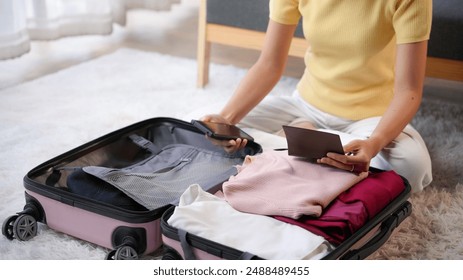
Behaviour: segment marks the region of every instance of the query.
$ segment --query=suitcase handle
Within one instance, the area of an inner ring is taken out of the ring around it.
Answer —
[[[410,215],[412,211],[412,206],[410,202],[406,201],[399,210],[395,212],[381,224],[379,233],[366,243],[361,248],[349,251],[340,258],[343,259],[350,259],[348,260],[358,259],[356,260],[364,259],[373,253],[377,250],[388,240],[395,228],[396,228],[400,225],[402,221]]]

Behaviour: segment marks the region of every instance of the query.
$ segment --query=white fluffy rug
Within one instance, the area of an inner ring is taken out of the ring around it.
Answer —
[[[163,116],[186,119],[206,112],[213,113],[219,110],[246,71],[229,66],[211,65],[211,83],[204,89],[196,89],[196,61],[127,49],[122,49],[113,53],[42,78],[0,91],[0,221],[23,209],[24,203],[23,177],[29,170],[47,160],[111,131],[148,118]],[[463,231],[463,184],[462,175],[463,141],[462,126],[463,106],[427,99],[414,124],[421,131],[429,145],[435,165],[435,182],[421,193],[410,198],[414,206],[412,216],[406,220],[383,247],[370,257],[378,259],[463,259],[463,242],[460,236]],[[7,240],[4,236],[0,236],[0,259],[104,259],[107,250],[56,232],[40,223],[38,235],[29,241]],[[271,94],[290,94],[296,83],[296,79],[284,78]],[[277,146],[284,142],[272,142],[264,135],[258,135],[257,140],[261,139],[265,147]]]

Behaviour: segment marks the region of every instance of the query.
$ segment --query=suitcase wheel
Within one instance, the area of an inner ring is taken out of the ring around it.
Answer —
[[[183,260],[183,259],[175,250],[171,249],[166,249],[164,253],[163,252],[162,260]]]
[[[109,252],[106,257],[106,260],[134,260],[138,259],[138,254],[136,250],[132,247],[127,245],[122,245],[116,249]]]
[[[18,215],[13,215],[7,218],[4,222],[2,226],[2,233],[7,239],[12,240],[15,238],[21,241],[26,241],[32,238],[37,235],[37,220],[32,216],[28,214],[22,214]]]

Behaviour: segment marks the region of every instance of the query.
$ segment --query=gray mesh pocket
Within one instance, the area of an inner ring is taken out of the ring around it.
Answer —
[[[243,159],[238,157],[233,157],[223,153],[214,152],[187,145],[171,145],[163,150],[157,155],[139,164],[122,169],[113,169],[94,166],[88,167],[84,167],[84,171],[100,178],[106,181],[119,189],[148,209],[153,210],[169,204],[175,204],[182,193],[192,184],[199,184],[205,191],[221,183],[226,180],[232,175],[236,174],[237,170],[235,166],[242,163]],[[167,163],[164,167],[159,162]],[[170,160],[165,161],[166,157]]]

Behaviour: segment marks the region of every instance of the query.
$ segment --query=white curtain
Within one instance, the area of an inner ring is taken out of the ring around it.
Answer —
[[[127,9],[136,9],[169,10],[173,4],[180,2],[180,0],[0,0],[0,60],[17,57],[30,51],[30,40],[52,40],[67,36],[95,34],[106,35],[112,33],[113,23],[125,25]]]

